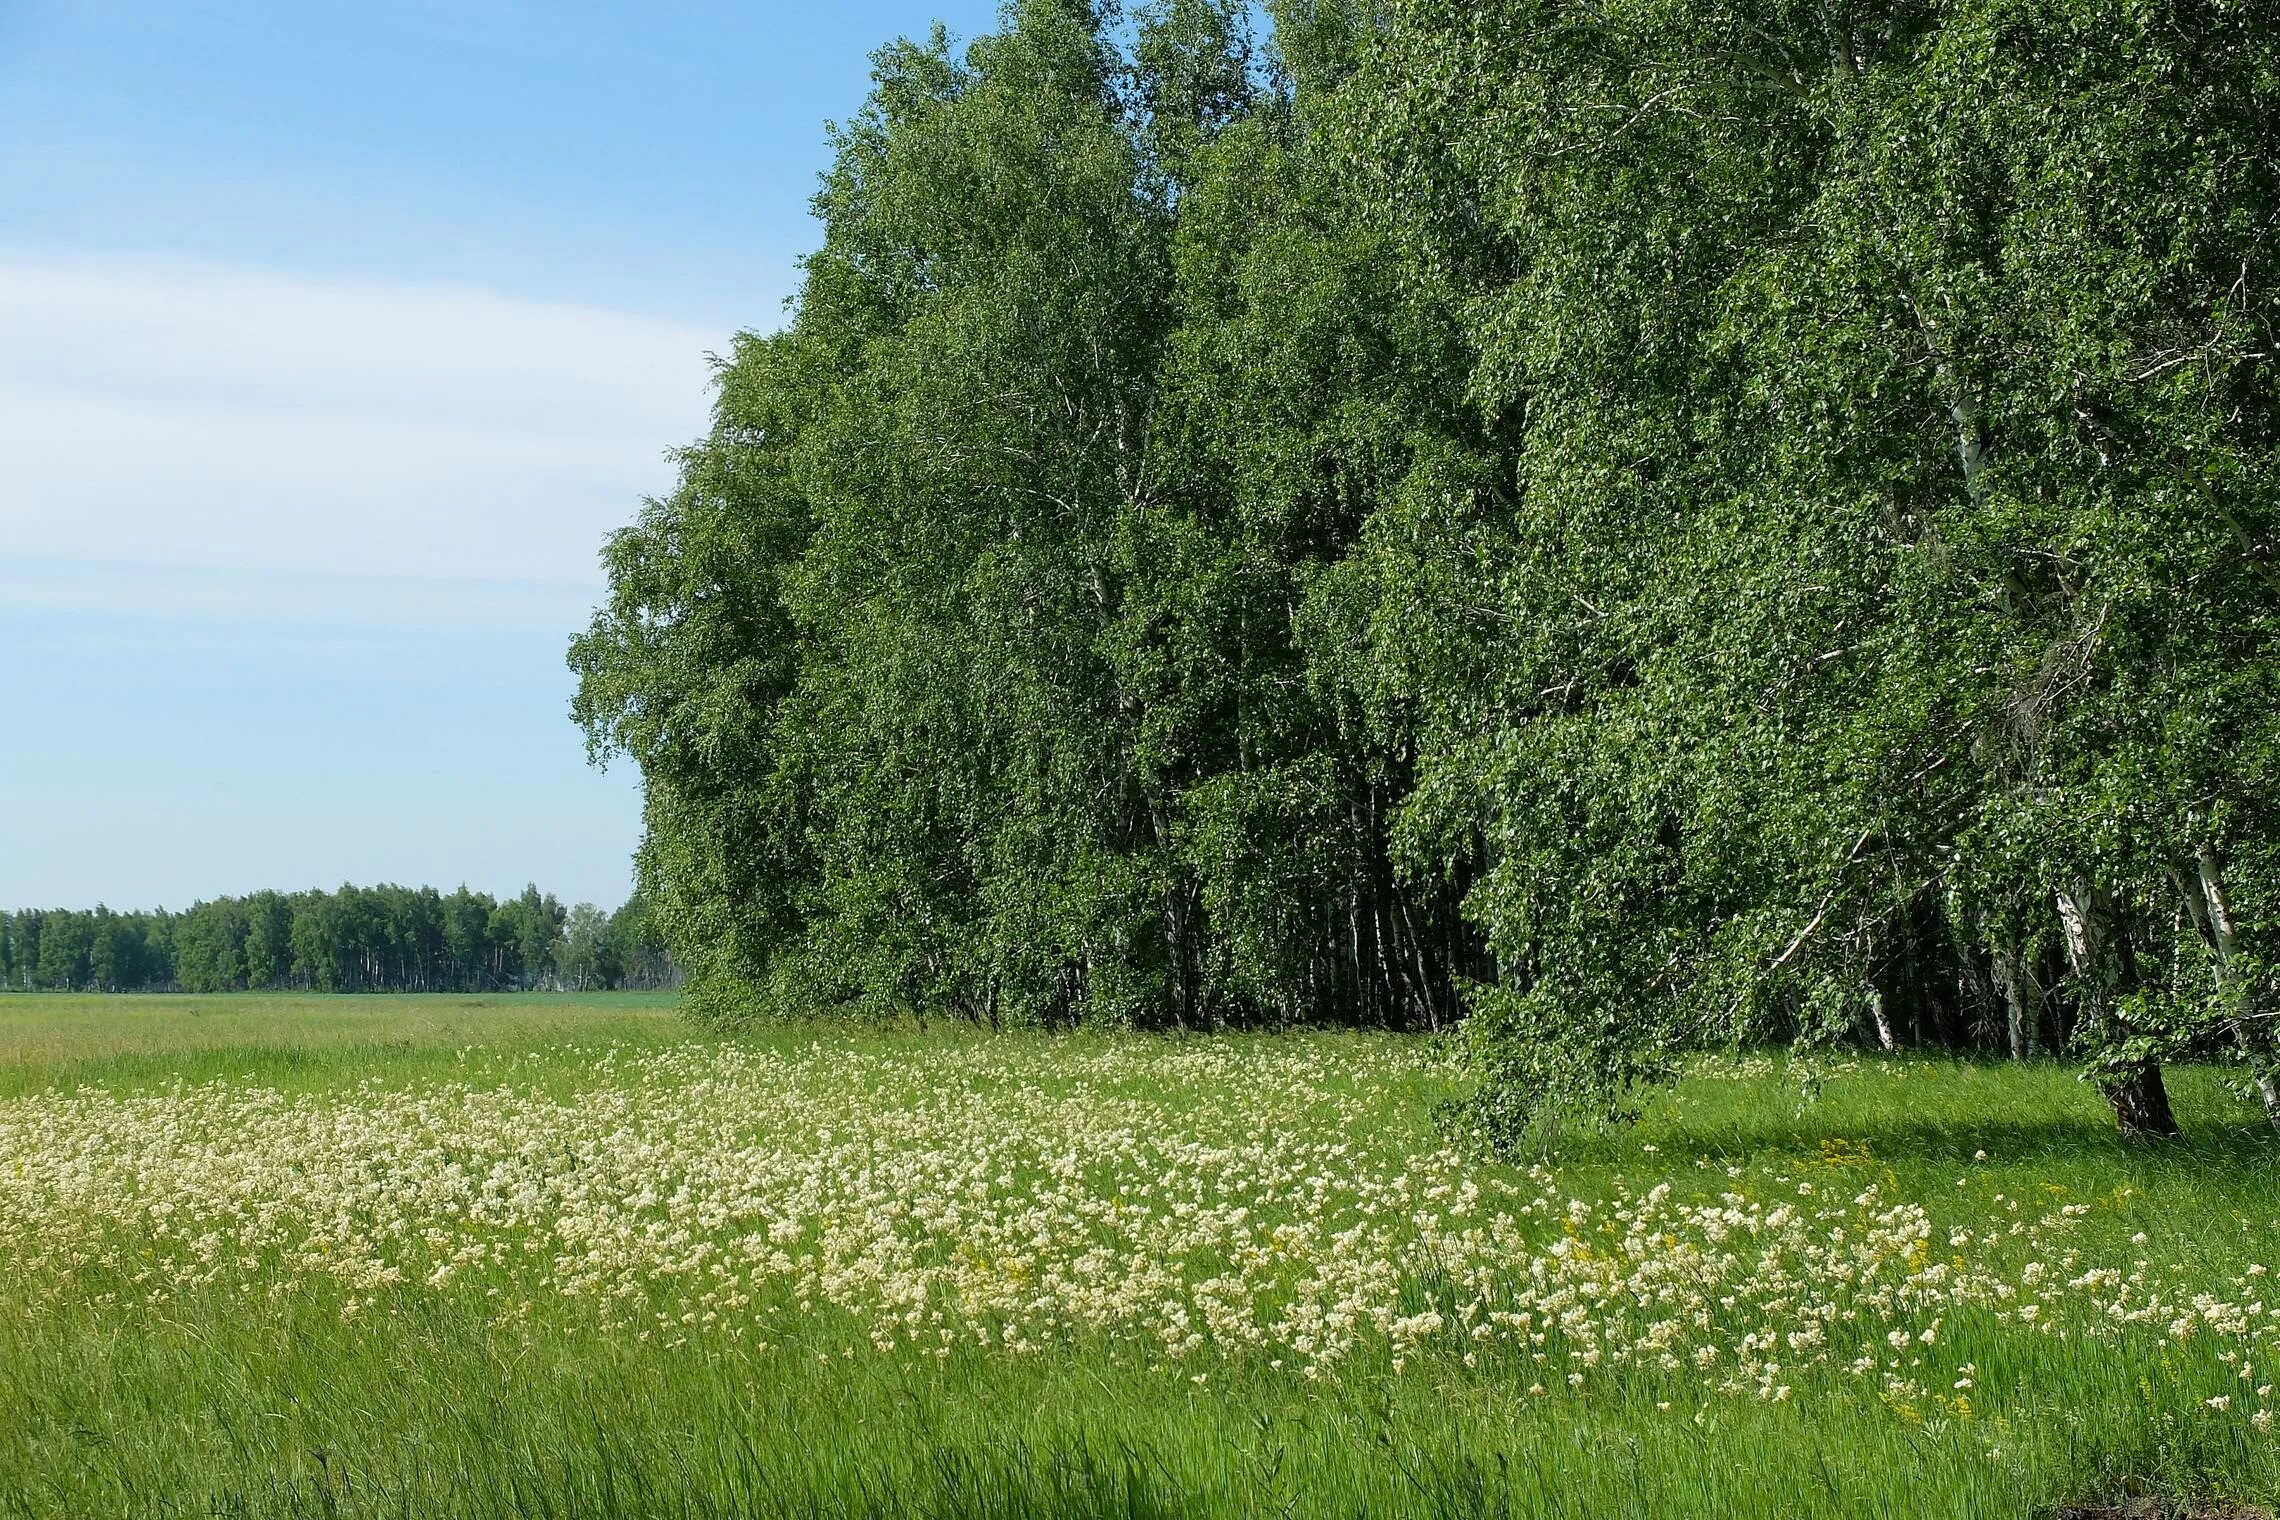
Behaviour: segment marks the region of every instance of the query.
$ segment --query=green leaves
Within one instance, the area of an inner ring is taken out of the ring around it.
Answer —
[[[610,554],[613,598],[572,652],[590,741],[642,765],[650,813],[642,876],[662,927],[716,1009],[1188,1025],[1314,1017],[1439,1027],[1468,1009],[1482,1123],[1505,1137],[1562,1105],[1608,1114],[1705,1042],[2066,1040],[2102,1071],[2222,1045],[2271,1067],[2262,940],[2280,882],[2271,804],[2280,501],[2271,363],[2280,315],[2264,276],[2280,211],[2280,85],[2251,8],[2206,0],[1651,0],[1273,5],[1271,36],[1220,0],[1167,0],[1112,28],[1093,7],[1029,0],[960,55],[941,37],[886,49],[816,203],[825,227],[791,325],[729,357],[713,431]],[[2069,958],[2060,899],[2099,903],[2100,952]]]
[[[1453,913],[1437,883],[1414,901],[1396,881],[1388,847],[1401,758],[1383,730],[1342,719],[1337,683],[1317,681],[1297,633],[1310,586],[1352,541],[1439,392],[1398,355],[1407,317],[1377,299],[1382,282],[1290,86],[1253,51],[1244,7],[1182,0],[1143,12],[1125,57],[1087,9],[1040,2],[1009,7],[1001,30],[954,58],[942,38],[879,53],[872,102],[842,131],[818,206],[826,230],[788,330],[742,343],[726,367],[714,433],[685,456],[682,485],[612,547],[613,600],[575,647],[580,717],[599,753],[627,752],[644,768],[649,824],[641,871],[659,918],[712,1007],[1057,1022],[1198,1023],[1329,1014],[1428,1024],[1453,1016]],[[1337,44],[1325,12],[1304,66],[1327,67]]]
[[[1721,1035],[1865,1031],[1870,995],[1930,1028],[1958,1019],[1950,986],[1988,985],[1983,957],[2053,940],[2052,894],[2087,876],[2126,900],[2124,934],[2146,959],[2069,992],[2190,1046],[2207,997],[2142,993],[2186,948],[2164,949],[2168,859],[2192,846],[2191,798],[2230,794],[2252,708],[2212,726],[2204,693],[2272,665],[2268,599],[2217,548],[2201,460],[2270,478],[2270,388],[2243,315],[2272,231],[2271,76],[2232,9],[2102,3],[1735,7],[1677,1],[1609,6],[1400,7],[1351,112],[1378,172],[1371,193],[1422,278],[1449,281],[1474,352],[1471,397],[1486,414],[1517,419],[1511,510],[1461,531],[1514,636],[1482,634],[1464,682],[1423,684],[1434,814],[1487,820],[1495,860],[1469,901],[1504,958],[1532,962],[1473,1038],[1497,1110],[1525,1119],[1538,1100],[1613,1101],[1657,1050]],[[2122,1037],[2087,1015],[2073,1029],[2093,1060]],[[1420,568],[1469,556],[1426,534],[1406,556]],[[2268,541],[2243,517],[2229,557]]]

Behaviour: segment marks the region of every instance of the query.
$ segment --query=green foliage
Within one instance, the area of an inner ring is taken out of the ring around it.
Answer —
[[[1167,0],[1112,28],[1092,8],[1030,0],[960,55],[942,38],[887,48],[817,200],[825,234],[786,328],[739,340],[679,487],[610,545],[611,600],[572,651],[594,753],[632,756],[647,787],[643,885],[705,1008],[1185,1026],[1302,1019],[1464,1028],[1481,1128],[1506,1141],[1555,1109],[1622,1114],[1688,1050],[1746,1040],[2068,1048],[2110,1095],[2125,1130],[2169,1128],[2160,1062],[2223,1053],[2280,1109],[2280,830],[2266,781],[2280,755],[2280,419],[2272,265],[2280,219],[2280,81],[2261,9],[2232,0],[1516,0],[1291,1],[1254,37],[1247,6]]]
[[[2090,916],[2094,947],[2072,946],[2068,1035],[2114,1080],[2166,1054],[2231,1042],[2270,1062],[2269,1015],[2249,1010],[2184,923],[2172,877],[2201,857],[2261,923],[2272,822],[2257,780],[2273,720],[2273,295],[2258,274],[2274,252],[2277,79],[2250,8],[2109,3],[1747,7],[1641,0],[1609,7],[1398,5],[1348,108],[1371,199],[1421,280],[1446,281],[1464,316],[1471,402],[1512,431],[1459,497],[1378,526],[1380,606],[1422,587],[1432,601],[1386,640],[1423,711],[1421,790],[1405,820],[1429,843],[1486,830],[1489,862],[1470,900],[1509,974],[1469,1031],[1488,1075],[1483,1114],[1506,1132],[1562,1092],[1610,1103],[1685,1045],[1774,1031],[1843,1038],[1938,976],[1984,983],[1990,958],[2053,960],[2063,916]]]
[[[273,893],[195,903],[181,913],[52,910],[0,915],[0,990],[219,992],[291,988],[321,991],[484,991],[541,985],[643,989],[677,985],[680,976],[639,893],[612,915],[585,903],[569,910],[533,886],[504,903],[462,886],[447,897],[430,888],[344,886],[335,892]]]
[[[1340,333],[1370,256],[1285,168],[1310,152],[1296,100],[1255,58],[1242,6],[1181,2],[1142,15],[1127,59],[1087,10],[1044,2],[1010,7],[1002,31],[954,57],[942,37],[880,52],[870,105],[836,136],[837,158],[816,204],[826,229],[790,325],[774,338],[744,337],[723,367],[714,432],[684,456],[681,486],[610,545],[613,598],[571,653],[582,680],[576,709],[600,754],[627,752],[643,767],[648,823],[641,878],[702,1006],[731,1019],[765,1007],[874,1016],[950,1011],[982,1022],[1200,1025],[1302,1016],[1431,1023],[1451,1014],[1463,936],[1446,889],[1397,882],[1386,846],[1400,757],[1339,715],[1312,682],[1296,633],[1312,575],[1360,526],[1373,459],[1322,462],[1346,434],[1398,455],[1405,425],[1376,379],[1349,406],[1320,396],[1321,372],[1364,373],[1373,336]],[[1329,348],[1287,331],[1270,305],[1304,315]],[[1248,455],[1263,448],[1277,474],[1255,479]]]

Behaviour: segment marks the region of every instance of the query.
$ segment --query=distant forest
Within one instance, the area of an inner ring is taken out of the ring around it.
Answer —
[[[263,892],[196,903],[185,911],[29,910],[0,915],[0,989],[219,992],[288,988],[326,992],[463,992],[532,989],[641,989],[679,985],[680,973],[661,943],[645,900],[638,894],[612,913],[586,902],[568,908],[533,885],[506,901],[461,887],[447,895],[432,887],[344,885],[336,891]]]

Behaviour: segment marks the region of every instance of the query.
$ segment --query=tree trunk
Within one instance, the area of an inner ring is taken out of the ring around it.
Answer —
[[[1897,1041],[1884,996],[1880,990],[1871,988],[1868,994],[1868,1002],[1876,1030],[1880,1048],[1888,1054],[1897,1050]]]
[[[2175,1138],[2180,1132],[2169,1102],[2160,1064],[2148,1061],[2101,1080],[2098,1086],[2114,1110],[2121,1138],[2126,1140],[2144,1138]]]
[[[1424,941],[1416,929],[1407,894],[1397,895],[1396,902],[1401,927],[1410,951],[1410,960],[1415,966],[1418,1007],[1429,1032],[1440,1033],[1442,1024]]]
[[[2230,1011],[2238,1047],[2251,1070],[2270,1123],[2280,1130],[2280,1054],[2261,1018],[2253,985],[2240,975],[2238,934],[2223,882],[2223,861],[2213,841],[2199,841],[2190,868],[2182,867],[2173,874],[2189,914],[2213,954],[2219,991],[2234,1005]]]
[[[1357,883],[1348,895],[1348,924],[1351,949],[1351,969],[1357,1018],[1364,1023],[1372,1022],[1362,946],[1360,888]]]
[[[2136,984],[2136,963],[2133,949],[2110,896],[2101,888],[2085,885],[2056,895],[2071,965],[2080,988],[2085,1023],[2103,1039],[2118,1033],[2115,1006],[2120,996]],[[2100,1090],[2114,1110],[2119,1132],[2123,1139],[2175,1137],[2178,1132],[2158,1062],[2145,1060],[2122,1067],[2099,1079]]]
[[[1994,959],[1994,978],[2004,997],[2009,1051],[2013,1060],[2030,1060],[2037,1052],[2041,1019],[2041,989],[2024,957],[2013,948],[1996,951]]]

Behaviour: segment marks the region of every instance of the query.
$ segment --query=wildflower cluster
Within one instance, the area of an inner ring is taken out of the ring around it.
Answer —
[[[1010,1044],[863,1052],[823,1046],[788,1054],[719,1046],[592,1054],[589,1083],[566,1097],[479,1062],[452,1082],[298,1097],[231,1081],[134,1093],[51,1093],[0,1103],[0,1241],[23,1292],[156,1305],[187,1291],[267,1297],[331,1293],[348,1316],[385,1312],[405,1294],[467,1294],[504,1320],[551,1308],[645,1340],[924,1359],[1108,1341],[1201,1380],[1230,1357],[1317,1379],[1348,1365],[1465,1364],[1540,1394],[1633,1375],[1697,1391],[1782,1401],[1814,1379],[1864,1379],[1892,1404],[1968,1415],[1980,1369],[1948,1348],[1963,1319],[2025,1335],[2157,1343],[2224,1369],[2209,1409],[2269,1430],[2280,1365],[2280,1319],[2258,1262],[2225,1280],[2186,1281],[2142,1258],[2106,1263],[2083,1244],[2092,1203],[1979,1189],[1962,1217],[1904,1198],[1867,1153],[1835,1149],[1810,1163],[1747,1168],[1679,1161],[1659,1180],[1565,1191],[1558,1170],[1507,1167],[1382,1131],[1394,1090],[1418,1081],[1417,1057],[1380,1043],[1324,1041],[1058,1048]]]

